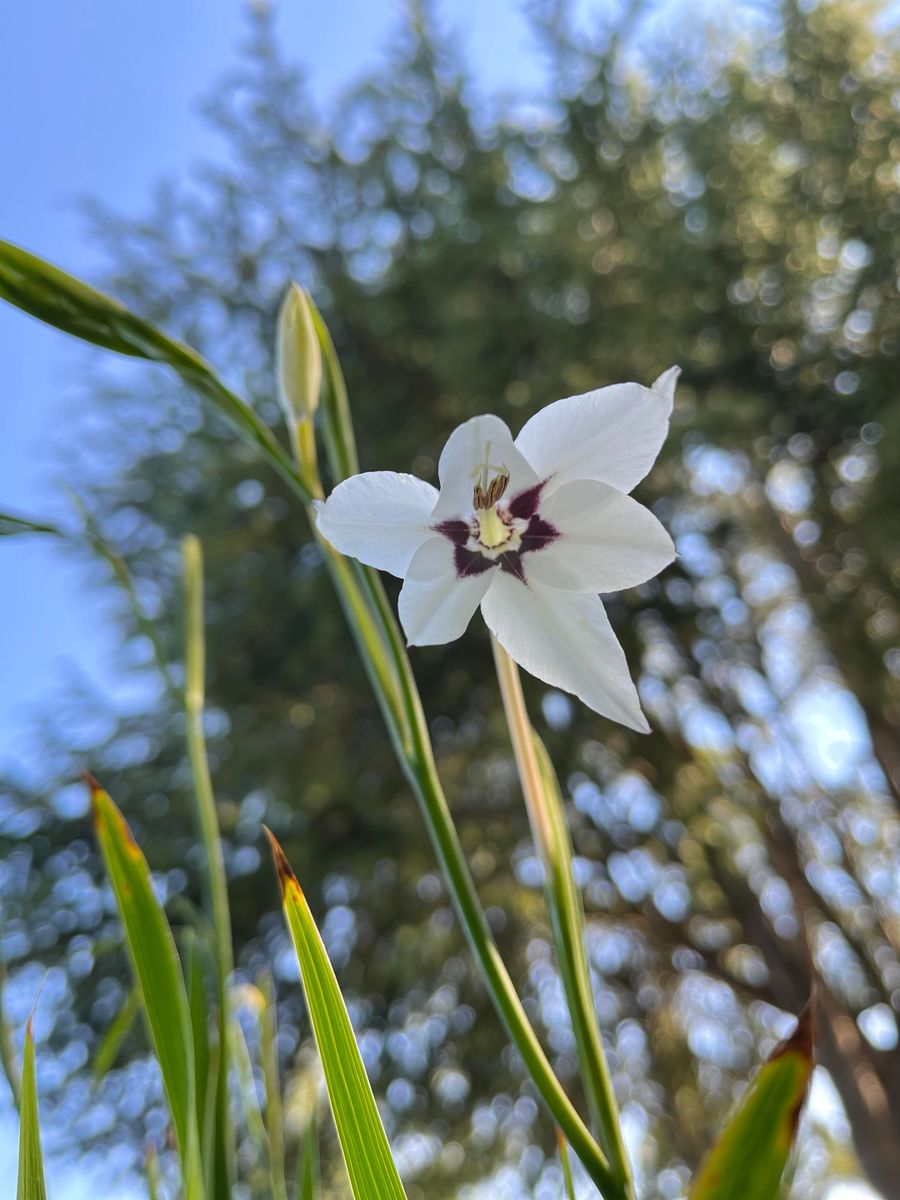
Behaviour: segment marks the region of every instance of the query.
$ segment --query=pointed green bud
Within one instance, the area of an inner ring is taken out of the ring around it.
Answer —
[[[290,425],[312,418],[318,406],[322,375],[322,363],[320,343],[312,317],[311,301],[306,290],[296,283],[292,283],[288,288],[279,313],[276,351],[278,389],[280,402]]]

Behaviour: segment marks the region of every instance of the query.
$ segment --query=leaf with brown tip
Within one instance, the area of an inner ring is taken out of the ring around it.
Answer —
[[[814,1061],[814,1035],[812,1013],[809,1004],[801,1014],[795,1032],[776,1049],[758,1073],[733,1116],[708,1155],[690,1190],[690,1200],[774,1200],[780,1193],[781,1181],[794,1141],[801,1111],[808,1092]]]

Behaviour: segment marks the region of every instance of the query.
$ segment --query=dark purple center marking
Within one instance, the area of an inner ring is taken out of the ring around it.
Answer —
[[[477,523],[472,525],[461,519],[444,520],[431,528],[449,540],[454,545],[454,562],[457,578],[463,579],[479,575],[496,567],[526,583],[522,555],[540,550],[554,542],[561,535],[554,526],[538,515],[540,496],[547,481],[543,481],[517,494],[499,512],[502,519],[507,518],[518,521],[527,521],[527,525],[521,531],[517,548],[505,550],[492,557],[478,549],[470,548],[470,541],[477,539]]]

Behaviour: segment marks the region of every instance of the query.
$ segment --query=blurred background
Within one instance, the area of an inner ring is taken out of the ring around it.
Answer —
[[[309,285],[328,319],[347,373],[364,466],[433,475],[442,440],[460,419],[493,410],[517,429],[536,408],[560,396],[682,365],[672,437],[640,494],[676,536],[680,558],[659,580],[609,599],[655,733],[635,736],[530,679],[527,697],[566,787],[599,1007],[643,1198],[675,1200],[745,1080],[818,987],[821,1057],[791,1185],[791,1200],[892,1200],[900,1185],[900,384],[900,38],[896,5],[859,1],[490,3],[270,5],[95,2],[11,11],[0,107],[8,182],[0,200],[3,234],[100,284],[203,351],[280,431],[272,377],[273,316],[289,279]],[[181,657],[178,537],[193,530],[207,550],[211,746],[243,978],[275,963],[289,1120],[303,1108],[314,1060],[259,826],[274,828],[303,880],[346,993],[411,1198],[559,1197],[553,1130],[488,1004],[303,519],[282,486],[207,409],[162,371],[112,360],[4,309],[0,314],[0,386],[5,394],[0,506],[63,523],[71,540],[4,540],[0,605],[0,926],[6,1017],[16,1042],[39,987],[39,1075],[54,1197],[139,1195],[143,1145],[165,1142],[164,1102],[142,1029],[128,1022],[128,973],[77,776],[88,765],[121,804],[159,877],[173,921],[190,920],[200,891],[181,723],[127,599],[85,533],[98,532],[128,565],[176,679]],[[577,1095],[573,1044],[550,945],[540,882],[494,685],[486,634],[476,621],[463,642],[413,655],[450,801],[500,944],[561,1076]],[[9,1095],[0,1095],[0,1167],[13,1171],[15,1127]],[[344,1194],[334,1145],[324,1135],[329,1195]],[[241,1151],[252,1200],[254,1148]]]

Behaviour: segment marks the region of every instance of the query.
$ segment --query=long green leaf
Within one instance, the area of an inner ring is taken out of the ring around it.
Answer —
[[[780,1193],[782,1177],[792,1148],[801,1111],[807,1094],[814,1061],[813,1029],[810,1006],[801,1014],[794,1034],[778,1047],[761,1069],[738,1108],[706,1159],[690,1190],[690,1200],[776,1200]]]
[[[140,1010],[141,999],[139,987],[134,985],[128,995],[123,1005],[104,1034],[94,1058],[92,1069],[92,1082],[96,1085],[105,1077],[115,1061],[122,1044],[132,1028]]]
[[[229,1068],[228,1006],[227,983],[233,968],[232,930],[222,840],[209,766],[204,727],[205,681],[205,637],[203,615],[203,563],[201,542],[189,534],[182,543],[185,602],[185,671],[184,702],[188,754],[190,763],[198,831],[204,850],[206,906],[213,930],[213,946],[216,971],[217,1036],[214,1122],[211,1127],[215,1165],[211,1195],[221,1200],[229,1200],[234,1172],[234,1139],[228,1115],[227,1083]]]
[[[315,1200],[318,1190],[318,1140],[317,1115],[313,1109],[305,1132],[299,1165],[296,1193],[296,1200]]]
[[[405,1194],[390,1149],[337,980],[303,892],[276,839],[268,833],[282,892],[284,912],[296,951],[309,1013],[319,1052],[334,1117],[355,1200],[405,1200]]]
[[[159,1064],[181,1158],[184,1187],[189,1200],[202,1200],[204,1192],[195,1104],[196,1090],[190,1013],[183,975],[171,931],[153,890],[149,868],[125,821],[110,797],[92,777],[86,777],[91,788],[96,833],[116,901],[150,1036]]]
[[[270,1185],[272,1193],[272,1200],[287,1200],[285,1161],[284,1124],[278,1064],[277,1035],[277,1018],[275,988],[271,974],[267,972],[259,978],[258,987],[261,998],[259,1010],[260,1056],[265,1087],[265,1123],[268,1141]]]
[[[148,1188],[149,1200],[161,1200],[162,1194],[162,1183],[158,1155],[155,1149],[152,1145],[145,1150],[145,1170]]]
[[[20,1129],[17,1200],[46,1200],[46,1193],[40,1135],[36,1078],[35,1053],[32,1018],[30,1016],[26,1029],[21,1082]]]
[[[52,326],[81,339],[115,352],[156,362],[170,367],[191,387],[209,399],[272,464],[295,491],[305,500],[308,494],[289,455],[251,407],[227,387],[203,358],[189,346],[170,337],[114,299],[25,250],[8,242],[0,241],[0,298]]]
[[[558,1126],[556,1132],[559,1155],[563,1173],[566,1200],[576,1200],[574,1183],[567,1143]]]
[[[27,534],[49,534],[57,536],[64,536],[61,530],[53,524],[24,517],[6,512],[0,512],[0,536],[9,536]]]

